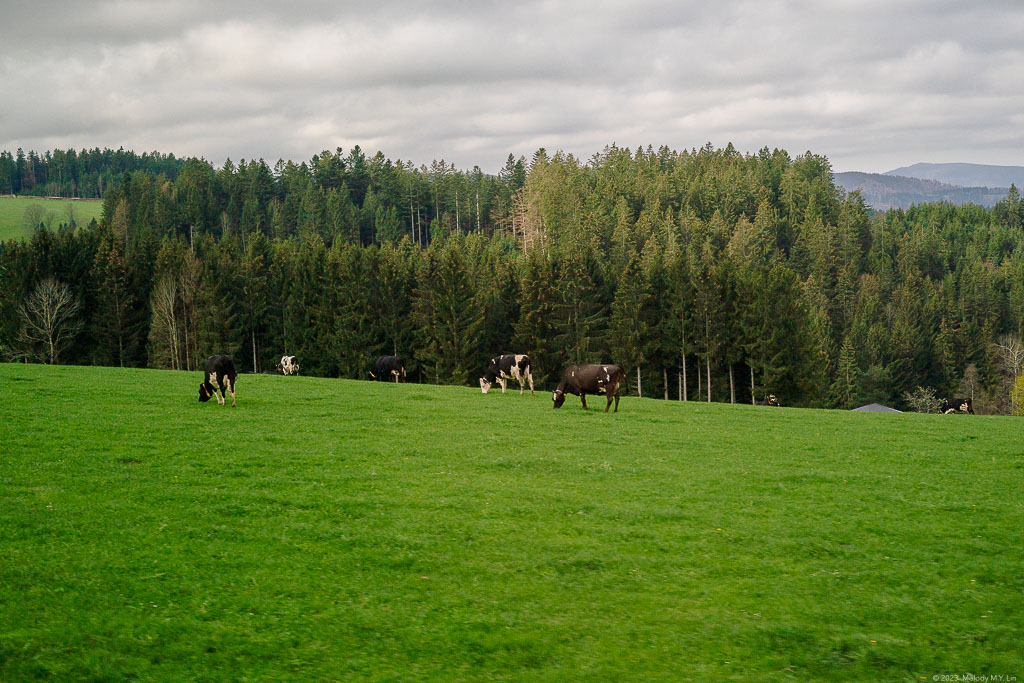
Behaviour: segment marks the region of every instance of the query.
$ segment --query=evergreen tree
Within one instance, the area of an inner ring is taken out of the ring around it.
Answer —
[[[469,361],[478,347],[481,334],[482,312],[475,298],[461,253],[459,240],[453,239],[438,247],[433,246],[425,253],[418,270],[412,317],[419,329],[420,338],[416,356],[432,379],[437,382],[451,384],[466,384],[472,372],[476,370]]]
[[[650,328],[647,312],[650,295],[648,284],[638,258],[634,255],[620,277],[609,320],[609,344],[612,357],[629,371],[635,370],[637,394],[642,397],[641,369],[647,359],[646,352],[650,344]]]

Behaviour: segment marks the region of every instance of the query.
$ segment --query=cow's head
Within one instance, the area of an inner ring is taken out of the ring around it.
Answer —
[[[556,389],[553,393],[553,407],[557,409],[561,407],[565,400],[565,392],[561,390]]]
[[[209,400],[212,396],[212,392],[208,388],[206,382],[200,384],[199,391],[199,402],[205,402]]]
[[[485,378],[481,377],[479,380],[480,386],[483,394],[487,394],[493,383],[487,381]]]
[[[766,401],[767,405],[774,406],[780,406],[780,402],[774,394],[768,394],[766,397]]]

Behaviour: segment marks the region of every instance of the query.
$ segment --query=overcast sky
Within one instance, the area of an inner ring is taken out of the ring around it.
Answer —
[[[742,152],[779,147],[795,156],[809,150],[829,157],[835,170],[880,172],[921,161],[1024,165],[1024,2],[945,0],[576,1],[442,0],[413,2],[309,0],[52,2],[48,0],[3,0],[0,15],[0,150],[109,147],[204,157],[219,166],[226,159],[306,160],[324,149],[360,147],[421,165],[442,158],[460,168],[497,172],[509,154],[531,156],[536,149],[563,150],[585,159],[609,145],[688,148],[731,143]]]

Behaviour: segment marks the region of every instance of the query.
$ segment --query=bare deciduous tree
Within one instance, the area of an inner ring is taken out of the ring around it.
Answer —
[[[179,350],[180,329],[177,310],[178,290],[178,283],[174,273],[165,273],[157,282],[153,289],[151,303],[153,318],[150,336],[156,358],[163,366],[181,370]]]
[[[25,209],[23,215],[23,226],[27,234],[33,234],[39,230],[41,225],[44,223],[46,210],[39,204],[30,204]]]
[[[1020,375],[1022,367],[1024,367],[1024,345],[1017,338],[1007,335],[994,344],[1004,370],[1015,380]]]
[[[29,354],[43,358],[46,363],[55,364],[59,356],[72,342],[82,327],[82,323],[77,317],[80,305],[77,299],[66,284],[50,279],[40,282],[19,309],[23,324],[19,337]]]

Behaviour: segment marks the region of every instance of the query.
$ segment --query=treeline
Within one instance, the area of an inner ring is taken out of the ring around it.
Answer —
[[[73,198],[101,198],[107,189],[116,184],[124,173],[139,171],[155,176],[160,175],[173,180],[184,162],[171,155],[164,155],[156,152],[139,154],[122,149],[114,150],[107,149],[55,150],[40,154],[31,150],[26,154],[20,147],[14,154],[5,150],[0,152],[0,195],[5,194]]]
[[[9,356],[47,359],[52,345],[25,333],[30,314],[25,305],[43,282],[65,282],[77,304],[73,342],[58,352],[61,362],[192,369],[212,352],[231,352],[242,370],[267,371],[282,354],[298,355],[305,373],[364,378],[374,357],[394,353],[408,357],[412,376],[429,382],[474,383],[489,357],[507,350],[531,354],[538,379],[552,383],[566,363],[615,360],[628,368],[632,391],[655,397],[747,402],[773,392],[788,405],[848,407],[874,401],[902,407],[919,386],[942,396],[973,395],[976,406],[989,412],[1011,412],[1024,354],[1015,361],[1024,324],[1024,207],[1015,188],[993,208],[933,204],[873,216],[860,197],[836,188],[827,159],[808,153],[794,159],[779,149],[748,155],[709,146],[689,151],[608,148],[586,161],[539,150],[530,161],[510,157],[499,176],[457,171],[442,161],[419,167],[352,152],[325,152],[306,163],[226,162],[221,169],[188,159],[175,177],[143,171],[124,173],[106,193],[104,219],[100,225],[3,245],[0,255],[0,341]]]

